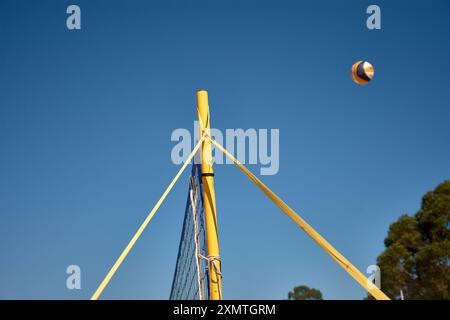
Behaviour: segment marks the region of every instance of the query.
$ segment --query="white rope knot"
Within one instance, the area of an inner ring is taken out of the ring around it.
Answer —
[[[222,278],[222,274],[215,263],[212,262],[216,261],[219,261],[219,265],[221,264],[221,260],[220,256],[214,256],[210,255],[208,256],[204,256],[200,254],[199,255],[200,258],[205,260],[208,261],[208,265],[212,265],[216,274]]]

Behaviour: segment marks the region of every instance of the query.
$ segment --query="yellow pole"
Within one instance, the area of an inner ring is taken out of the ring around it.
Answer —
[[[218,238],[218,230],[215,198],[214,185],[214,176],[212,160],[212,147],[210,139],[204,139],[202,145],[201,158],[203,193],[205,224],[209,272],[210,294],[211,300],[222,300],[221,279],[221,268]],[[208,92],[200,89],[197,93],[197,108],[200,125],[200,136],[203,136],[203,132],[210,136],[210,121],[208,99]]]

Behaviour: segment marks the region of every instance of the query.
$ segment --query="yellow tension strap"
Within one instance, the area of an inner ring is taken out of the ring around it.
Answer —
[[[262,182],[222,146],[214,140],[209,137],[206,137],[229,158],[233,161],[236,166],[268,197],[290,218],[314,240],[340,265],[365,289],[378,300],[391,300],[383,292],[370,281],[340,253],[330,244],[302,218],[284,202]]]
[[[141,225],[128,244],[112,267],[95,292],[92,296],[90,300],[97,300],[100,295],[103,291],[134,245],[144,230],[171,190],[177,181],[200,147],[205,137],[203,136],[198,142],[186,160],[183,165],[162,195],[147,217]]]

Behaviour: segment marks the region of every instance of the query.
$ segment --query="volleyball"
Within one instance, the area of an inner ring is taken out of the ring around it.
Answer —
[[[351,71],[353,81],[358,84],[360,85],[364,85],[370,82],[372,79],[374,75],[374,69],[371,63],[370,63],[366,61],[359,61],[355,63],[354,63],[352,67],[352,73]]]

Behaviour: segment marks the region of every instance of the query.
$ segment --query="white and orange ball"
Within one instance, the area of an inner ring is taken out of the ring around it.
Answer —
[[[364,85],[368,83],[373,79],[374,73],[374,69],[371,63],[370,63],[366,61],[357,61],[357,62],[353,64],[352,69],[351,75],[354,82],[360,85]]]

